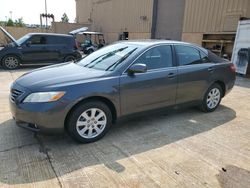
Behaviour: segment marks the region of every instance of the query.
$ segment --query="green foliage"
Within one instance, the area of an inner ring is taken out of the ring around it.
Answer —
[[[65,12],[61,18],[61,22],[68,23],[69,21],[69,19],[66,13]]]
[[[20,18],[16,20],[15,21],[14,23],[12,19],[8,19],[7,23],[6,21],[0,21],[0,26],[11,26],[20,27],[24,27],[25,25],[24,21],[23,23],[23,18]]]
[[[6,24],[6,26],[14,26],[14,24],[13,20],[9,18],[9,19]]]
[[[20,18],[16,20],[15,21],[14,25],[18,27],[24,27],[25,25],[24,21],[23,23],[23,18]]]

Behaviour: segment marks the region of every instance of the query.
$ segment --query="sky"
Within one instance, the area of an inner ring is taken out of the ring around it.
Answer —
[[[11,13],[9,12],[12,12],[12,19],[15,20],[22,17],[25,24],[40,24],[40,15],[41,13],[45,13],[45,0],[0,0],[0,21],[5,21],[5,20],[10,18],[11,17]],[[69,18],[69,22],[74,22],[76,15],[75,0],[47,0],[47,9],[49,14],[54,14],[55,18],[55,21],[61,21],[61,18],[64,12],[67,14]],[[45,23],[45,19],[43,22]]]

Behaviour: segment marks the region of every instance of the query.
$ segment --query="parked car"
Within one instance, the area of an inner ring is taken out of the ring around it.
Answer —
[[[67,130],[72,137],[78,141],[86,143],[95,141],[102,138],[116,120],[122,117],[145,111],[168,107],[182,106],[183,104],[196,105],[206,112],[211,112],[215,110],[220,103],[222,98],[233,88],[235,81],[235,68],[233,64],[217,56],[203,48],[187,43],[171,41],[129,41],[116,43],[103,48],[87,56],[81,60],[75,63],[66,63],[38,69],[30,72],[17,79],[11,86],[10,101],[10,108],[17,125],[38,132],[54,132]]]
[[[3,48],[0,49],[0,61],[2,66],[7,69],[16,69],[21,65],[36,64],[34,65],[60,63],[75,60],[81,58],[81,54],[79,53],[75,38],[71,35],[56,34],[48,33],[30,33],[17,40],[14,39],[7,31],[0,27],[3,32],[12,42],[8,44]]]

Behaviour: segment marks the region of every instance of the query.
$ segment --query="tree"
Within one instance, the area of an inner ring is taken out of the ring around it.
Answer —
[[[6,26],[14,26],[14,24],[13,20],[9,18],[9,20],[7,22]]]
[[[22,17],[20,18],[17,20],[16,19],[14,25],[18,27],[24,27],[25,25],[24,21],[23,23],[23,18]]]
[[[65,12],[61,18],[61,22],[68,23],[69,21],[69,19],[66,13]]]

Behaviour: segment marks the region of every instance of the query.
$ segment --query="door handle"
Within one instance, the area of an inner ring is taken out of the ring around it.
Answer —
[[[214,68],[213,67],[209,67],[208,70],[210,73],[214,72]]]
[[[175,73],[169,73],[168,75],[168,79],[169,77],[170,79],[175,77]]]

